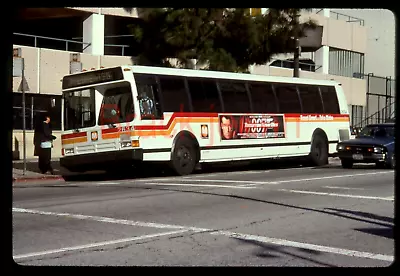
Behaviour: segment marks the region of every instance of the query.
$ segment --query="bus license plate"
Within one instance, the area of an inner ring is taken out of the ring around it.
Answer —
[[[353,154],[353,156],[352,156],[354,160],[363,160],[363,155],[361,154]]]

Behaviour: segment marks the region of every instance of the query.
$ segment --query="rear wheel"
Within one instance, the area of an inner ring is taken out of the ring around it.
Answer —
[[[197,161],[196,154],[196,150],[194,142],[190,139],[186,137],[182,137],[177,141],[172,153],[171,166],[174,171],[179,175],[186,175],[190,174],[194,171]]]
[[[312,142],[311,150],[310,154],[310,158],[313,164],[314,165],[318,166],[322,166],[328,164],[328,145],[326,139],[325,139],[320,135],[316,135]]]
[[[348,169],[352,168],[353,166],[353,161],[351,160],[342,159],[341,162],[342,167]]]

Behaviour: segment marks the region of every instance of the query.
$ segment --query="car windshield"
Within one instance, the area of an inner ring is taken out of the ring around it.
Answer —
[[[370,137],[375,137],[379,138],[388,137],[394,137],[394,127],[392,126],[367,126],[363,128],[359,134],[359,136]]]

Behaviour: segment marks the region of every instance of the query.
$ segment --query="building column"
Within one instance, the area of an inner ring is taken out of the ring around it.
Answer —
[[[315,62],[317,70],[315,71],[318,73],[329,74],[329,46],[322,46],[322,47],[318,49],[315,53]],[[318,67],[320,66],[323,66],[319,68]]]
[[[98,14],[91,14],[83,23],[83,42],[91,44],[88,46],[83,44],[83,53],[95,55],[104,55],[104,36],[105,16]]]

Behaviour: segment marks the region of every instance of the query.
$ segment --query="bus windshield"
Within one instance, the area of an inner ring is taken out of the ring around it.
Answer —
[[[94,88],[89,88],[91,89],[78,90],[70,92],[64,92],[64,130],[68,130],[75,129],[79,130],[80,128],[91,127],[95,125],[95,92]]]

